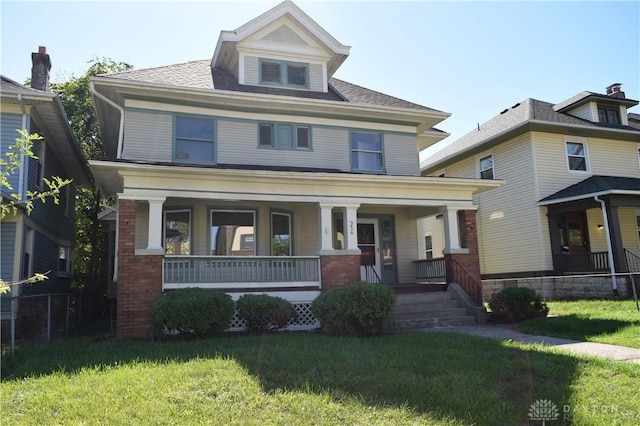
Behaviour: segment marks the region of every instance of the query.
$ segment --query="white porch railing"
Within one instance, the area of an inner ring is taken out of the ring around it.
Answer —
[[[292,287],[311,287],[320,288],[320,264],[319,257],[291,257],[275,256],[271,257],[253,256],[165,256],[163,270],[163,289],[175,289],[189,287],[196,287],[226,289],[254,288],[267,287],[271,288]]]

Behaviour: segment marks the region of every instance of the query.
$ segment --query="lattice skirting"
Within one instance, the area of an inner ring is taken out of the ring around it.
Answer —
[[[320,327],[320,321],[313,316],[311,308],[312,301],[320,294],[320,291],[276,291],[274,292],[252,292],[257,294],[264,293],[287,300],[292,304],[298,315],[297,320],[290,322],[284,330],[295,331],[313,330]],[[246,322],[240,318],[236,309],[230,326],[226,331],[242,331],[246,330]],[[235,302],[245,293],[229,293]]]
[[[311,308],[311,302],[291,302],[298,315],[297,320],[290,322],[285,330],[295,331],[312,330],[320,327],[320,322],[313,316]],[[236,308],[230,327],[226,331],[244,331],[246,328],[246,321],[240,318]]]

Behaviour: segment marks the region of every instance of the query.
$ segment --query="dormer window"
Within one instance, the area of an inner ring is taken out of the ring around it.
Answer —
[[[260,84],[287,86],[308,88],[308,64],[302,63],[264,59],[260,59]]]
[[[598,114],[599,122],[603,123],[616,124],[621,124],[620,115],[620,111],[618,107],[598,106]]]

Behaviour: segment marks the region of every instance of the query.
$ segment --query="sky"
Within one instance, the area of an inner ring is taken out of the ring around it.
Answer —
[[[620,83],[628,98],[640,100],[640,1],[537,1],[533,2],[515,1],[318,1],[295,1],[306,13],[340,42],[351,47],[350,56],[333,76],[352,83],[452,114],[436,127],[452,135],[436,146],[421,154],[421,158],[464,135],[509,107],[527,98],[556,103],[586,90],[601,93],[612,83]],[[58,82],[82,75],[93,58],[107,58],[128,63],[139,69],[212,58],[220,30],[234,30],[274,6],[281,1],[207,1],[185,2],[159,1],[45,1],[16,1],[0,0],[1,30],[0,74],[22,83],[30,77],[31,55],[40,46],[46,46],[52,61],[51,80]],[[637,106],[630,111],[640,113]]]

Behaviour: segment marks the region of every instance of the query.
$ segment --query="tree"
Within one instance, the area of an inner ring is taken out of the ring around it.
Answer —
[[[0,218],[4,219],[9,214],[17,215],[19,209],[25,209],[28,215],[33,211],[35,201],[46,202],[47,198],[51,198],[55,204],[59,204],[59,194],[62,187],[71,183],[71,179],[63,179],[57,176],[42,179],[48,188],[44,191],[26,191],[26,196],[24,200],[21,194],[10,192],[14,190],[9,180],[10,176],[17,172],[21,172],[23,157],[37,159],[32,150],[34,142],[43,139],[39,134],[29,134],[25,129],[18,129],[19,136],[16,140],[14,145],[10,146],[5,154],[5,158],[0,158],[0,185],[3,195]],[[36,273],[32,277],[16,282],[6,282],[0,278],[0,294],[8,293],[13,285],[38,282],[47,279],[46,273]],[[4,201],[5,193],[8,199]]]
[[[95,318],[106,313],[106,295],[108,279],[108,231],[103,223],[97,218],[103,207],[103,199],[93,179],[90,187],[78,189],[76,200],[76,243],[74,253],[74,285],[85,292],[86,296],[84,317],[88,319]],[[91,97],[89,81],[90,77],[101,74],[130,70],[132,66],[126,63],[104,58],[95,58],[89,61],[90,67],[83,76],[70,78],[67,82],[51,84],[51,90],[59,95],[73,131],[86,160],[103,158],[105,154],[98,121]]]

